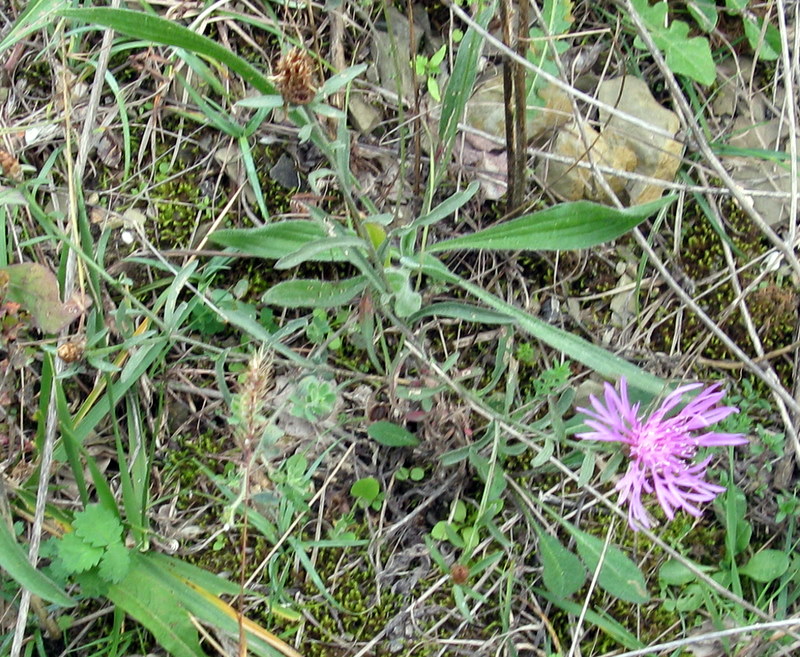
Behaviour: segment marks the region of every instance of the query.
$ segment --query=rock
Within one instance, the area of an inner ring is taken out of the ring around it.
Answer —
[[[586,122],[582,124],[584,140],[579,125],[573,121],[558,130],[551,152],[582,162],[588,162],[587,147],[591,150],[591,162],[622,171],[632,171],[637,163],[637,157],[631,149],[619,143],[609,143],[604,134],[599,133]],[[543,158],[537,168],[537,174],[550,191],[569,201],[585,198],[600,201],[607,200],[607,196],[590,169],[577,166],[571,163],[560,162]],[[622,192],[626,184],[626,178],[604,174],[612,190],[618,195]]]
[[[465,124],[505,141],[505,121],[503,77],[501,72],[489,78],[479,86],[467,104]],[[558,127],[570,121],[572,117],[571,103],[567,94],[561,89],[549,83],[539,91],[539,98],[544,104],[528,112],[526,126],[528,141],[534,140],[545,132]]]
[[[360,133],[365,135],[371,133],[383,118],[381,112],[371,105],[364,99],[363,95],[357,92],[351,92],[348,106],[348,110],[354,126]]]
[[[599,109],[599,122],[607,139],[613,144],[628,147],[637,155],[636,173],[672,182],[680,164],[683,147],[681,143],[660,133],[632,123],[605,110]],[[680,126],[678,115],[662,106],[655,100],[644,81],[630,76],[625,76],[603,81],[598,88],[598,100],[646,123],[659,131],[665,131],[674,137]],[[626,187],[632,205],[642,204],[659,198],[663,193],[662,186],[639,181],[629,181]]]
[[[778,119],[773,119],[769,121],[753,123],[747,116],[737,116],[733,123],[728,141],[728,145],[743,149],[774,150],[779,149],[781,141],[781,129],[785,126],[785,122]]]
[[[789,218],[790,206],[790,197],[792,189],[791,171],[787,167],[757,158],[738,158],[728,157],[723,158],[723,162],[736,182],[746,191],[760,191],[779,192],[784,193],[785,197],[763,196],[752,196],[755,209],[770,226],[786,222]]]
[[[611,317],[611,325],[624,329],[630,326],[636,315],[636,288],[633,284],[634,280],[626,274],[623,274],[618,281],[618,289],[623,290],[614,294],[610,301]]]
[[[775,108],[783,107],[785,88],[777,84],[769,98],[752,83],[754,75],[752,59],[741,58],[738,69],[730,63],[720,65],[717,72],[722,85],[712,106],[720,123],[719,129],[727,136],[727,145],[740,150],[734,154],[723,156],[721,160],[732,177],[747,192],[779,192],[785,196],[752,196],[754,208],[768,224],[773,225],[784,223],[789,220],[791,187],[791,171],[787,162],[779,163],[772,160],[775,152],[789,152],[789,132],[785,121],[774,117]]]

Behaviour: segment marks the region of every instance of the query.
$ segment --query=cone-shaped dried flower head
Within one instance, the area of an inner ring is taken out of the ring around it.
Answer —
[[[659,408],[648,416],[639,412],[639,404],[629,402],[626,379],[620,379],[619,391],[605,382],[604,401],[590,395],[592,409],[578,408],[590,418],[585,423],[592,431],[576,434],[582,439],[622,443],[630,459],[627,472],[616,485],[620,505],[627,503],[629,522],[632,529],[649,528],[653,523],[642,502],[642,495],[654,493],[669,520],[673,519],[676,510],[682,509],[694,516],[702,515],[698,505],[713,500],[725,488],[705,481],[705,472],[711,457],[693,463],[698,448],[744,444],[748,441],[743,435],[708,431],[710,427],[739,409],[718,405],[725,393],[716,384],[701,391],[680,410],[670,415],[685,393],[703,387],[700,383],[681,386],[666,397]]]
[[[304,105],[312,101],[316,93],[316,88],[313,82],[313,73],[314,67],[312,59],[307,52],[298,48],[293,49],[282,55],[276,65],[275,74],[272,78],[284,100],[289,104]]]

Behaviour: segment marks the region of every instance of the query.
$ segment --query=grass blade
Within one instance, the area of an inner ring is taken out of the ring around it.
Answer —
[[[267,77],[246,61],[222,45],[175,22],[152,15],[125,9],[101,8],[86,8],[84,9],[58,9],[54,12],[64,17],[109,28],[126,35],[132,37],[184,49],[207,57],[223,64],[239,75],[249,84],[263,94],[277,94],[274,86]]]
[[[549,324],[496,297],[492,294],[454,274],[439,261],[431,256],[422,254],[417,258],[402,258],[401,262],[409,268],[419,270],[432,277],[457,285],[494,310],[513,318],[523,330],[572,358],[590,367],[606,378],[613,380],[625,375],[630,386],[652,397],[662,394],[668,386],[668,382],[644,371],[635,365],[577,336]]]

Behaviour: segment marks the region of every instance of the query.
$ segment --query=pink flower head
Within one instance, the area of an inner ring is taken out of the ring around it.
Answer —
[[[593,409],[577,408],[591,418],[584,423],[593,430],[577,434],[577,438],[623,443],[630,460],[627,472],[615,485],[619,493],[619,504],[628,503],[629,524],[634,531],[652,526],[652,520],[642,503],[642,493],[654,493],[667,517],[673,520],[676,509],[682,509],[694,516],[701,516],[698,505],[712,500],[726,488],[705,481],[704,476],[711,456],[696,464],[692,461],[699,447],[708,447],[746,444],[744,435],[706,431],[709,427],[739,410],[733,407],[717,406],[725,394],[718,384],[705,388],[673,415],[666,417],[680,402],[684,393],[704,387],[702,383],[688,384],[677,388],[665,398],[660,407],[648,416],[640,417],[638,403],[630,404],[626,380],[621,377],[618,393],[609,382],[604,385],[604,404],[594,396],[589,396]]]

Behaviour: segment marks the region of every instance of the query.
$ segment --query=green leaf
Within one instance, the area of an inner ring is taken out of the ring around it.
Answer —
[[[781,51],[781,38],[778,30],[773,24],[768,23],[765,31],[762,37],[763,19],[758,17],[752,19],[749,17],[743,17],[743,27],[749,43],[760,59],[769,61],[773,61],[777,59]]]
[[[288,220],[253,229],[234,229],[217,231],[209,235],[209,240],[223,246],[234,248],[244,253],[258,257],[276,260],[296,251],[307,244],[327,237],[325,230],[316,222],[304,220]],[[347,260],[340,254],[318,254],[316,261],[336,261]]]
[[[377,498],[380,492],[380,483],[373,477],[367,477],[358,480],[352,484],[350,491],[351,496],[357,499],[362,500],[367,504],[369,504]]]
[[[428,305],[408,318],[409,323],[413,324],[425,317],[429,316],[453,318],[474,323],[508,325],[516,321],[506,314],[489,310],[466,302],[440,302]]]
[[[43,599],[63,607],[70,607],[76,604],[55,582],[31,565],[24,550],[17,542],[7,523],[0,521],[0,568],[24,588]]]
[[[731,13],[738,13],[747,8],[749,0],[725,0],[726,10]]]
[[[441,102],[441,99],[439,87],[437,80],[431,76],[427,78],[427,86],[428,92],[433,100],[437,102]]]
[[[586,622],[598,628],[606,634],[613,640],[630,650],[640,650],[644,648],[644,644],[637,639],[624,625],[612,618],[605,611],[598,612],[591,608],[585,608],[582,601],[580,604],[560,597],[535,587],[532,592],[575,617],[585,615]]]
[[[586,572],[579,558],[567,549],[554,537],[536,527],[539,539],[538,552],[543,568],[542,575],[544,583],[548,590],[561,599],[568,598],[579,590],[585,581],[586,577]]]
[[[387,268],[384,273],[385,277],[390,289],[394,294],[394,309],[396,314],[402,318],[407,318],[420,310],[422,303],[422,298],[420,294],[412,289],[410,278],[409,271],[405,269],[393,268]]]
[[[680,561],[675,559],[670,559],[659,567],[659,580],[664,584],[676,586],[681,586],[690,583],[696,579],[696,575],[686,567],[686,565]]]
[[[756,581],[763,583],[767,583],[779,578],[787,571],[790,561],[786,553],[778,550],[770,549],[764,549],[757,553],[749,560],[747,564],[739,569],[739,573],[747,576]]]
[[[102,579],[95,568],[90,570],[78,573],[74,573],[72,576],[73,581],[80,586],[80,590],[82,598],[97,598],[104,597],[108,592],[110,585],[109,581]]]
[[[334,249],[344,257],[349,255],[348,249],[366,249],[366,243],[355,235],[345,235],[336,237],[327,237],[307,243],[295,251],[280,258],[275,264],[275,269],[283,270],[294,267],[304,262],[316,260],[321,254],[325,257],[329,257]]]
[[[391,447],[400,447],[415,446],[419,444],[419,439],[407,430],[389,421],[379,421],[370,425],[367,430],[368,435],[380,444]]]
[[[53,16],[69,3],[65,0],[32,0],[19,15],[13,26],[0,43],[0,52],[2,52],[30,34],[44,27],[53,21]]]
[[[446,52],[446,44],[444,44],[430,57],[430,66],[433,71],[437,70],[444,60]]]
[[[313,279],[297,279],[279,283],[270,288],[262,297],[263,303],[292,308],[335,308],[346,304],[365,289],[367,281],[363,275],[337,282],[324,281]]]
[[[239,106],[257,109],[276,109],[284,106],[285,102],[282,96],[278,94],[271,95],[263,95],[246,98],[238,101],[235,104]]]
[[[704,32],[709,33],[713,31],[717,24],[718,20],[718,13],[715,0],[690,0],[687,4],[687,8],[699,26]]]
[[[434,526],[431,531],[431,536],[433,539],[442,541],[447,539],[447,534],[446,529],[448,522],[443,520],[437,522]]]
[[[104,552],[104,548],[94,546],[87,543],[73,532],[64,535],[58,544],[58,554],[68,572],[75,573],[83,572],[93,567],[99,562],[102,557]]]
[[[150,552],[146,554],[131,552],[132,566],[130,575],[118,585],[110,587],[107,597],[151,631],[168,653],[174,657],[206,657],[207,653],[200,648],[193,619],[213,628],[214,633],[237,642],[239,634],[239,618],[236,610],[217,596],[223,593],[235,596],[240,593],[238,585],[176,559]],[[245,617],[244,622],[248,650],[258,657],[274,657],[279,654],[289,657],[301,657],[290,646]],[[128,583],[140,581],[142,586],[129,591]]]
[[[526,250],[566,250],[588,248],[616,238],[629,231],[654,213],[672,203],[676,197],[669,196],[646,204],[620,210],[588,201],[582,201],[560,204],[548,209],[523,216],[472,234],[437,243],[428,247],[428,252],[447,251],[457,249]]]
[[[350,67],[332,76],[325,81],[319,91],[320,97],[325,97],[336,92],[351,82],[367,69],[367,64],[359,64]]]
[[[577,361],[583,363],[605,377],[614,379],[624,375],[630,386],[654,397],[662,394],[669,388],[666,382],[600,347],[592,344],[580,337],[567,332],[545,322],[496,297],[482,288],[467,281],[448,270],[440,261],[426,254],[422,254],[414,258],[401,258],[402,262],[409,267],[418,269],[433,279],[455,284],[494,310],[503,313],[516,320],[521,329],[527,332]]]
[[[656,44],[664,51],[667,66],[676,74],[685,75],[707,86],[712,85],[716,79],[716,68],[708,40],[704,37],[699,37],[688,38],[689,28],[688,24],[682,21],[673,21],[667,33],[659,39],[655,39]]]
[[[667,17],[668,3],[659,1],[650,6],[648,0],[632,0],[633,7],[640,15],[657,47],[663,51],[668,67],[675,73],[687,76],[705,85],[712,85],[716,78],[716,69],[707,38],[702,37],[688,38],[689,25],[682,21],[674,21],[668,26]],[[646,47],[637,36],[635,43],[638,48]]]
[[[465,188],[451,195],[425,215],[420,216],[408,225],[397,229],[396,233],[400,235],[404,235],[426,226],[437,223],[443,219],[453,214],[465,204],[473,197],[480,187],[480,183],[474,181]]]
[[[99,564],[99,575],[105,580],[111,583],[116,584],[120,583],[127,575],[130,569],[131,560],[129,550],[121,543],[116,543],[109,546],[106,550]]]
[[[131,568],[126,577],[119,583],[110,587],[106,595],[108,599],[148,629],[163,648],[175,657],[200,657],[206,655],[200,646],[196,630],[189,618],[187,611],[181,604],[181,591],[172,578],[167,577],[148,563],[147,555],[133,553],[131,563]]]
[[[451,74],[444,92],[439,123],[439,135],[441,154],[439,161],[446,163],[450,161],[453,146],[459,123],[463,118],[466,105],[472,94],[478,71],[477,63],[482,51],[484,39],[474,28],[470,27],[459,45]],[[494,6],[489,6],[479,12],[475,19],[476,24],[485,29],[494,14]]]
[[[230,49],[173,21],[150,14],[124,9],[100,8],[86,8],[82,9],[62,9],[56,12],[62,16],[95,25],[101,25],[132,37],[184,49],[207,57],[223,64],[240,76],[262,94],[277,94],[276,89],[266,76]]]
[[[667,29],[667,19],[668,5],[664,2],[656,2],[651,5],[648,0],[631,0],[635,10],[639,13],[643,21],[654,37],[662,31]]]
[[[121,543],[121,537],[123,528],[115,513],[98,504],[92,504],[76,514],[73,524],[74,533],[87,543],[97,547],[103,547]]]
[[[622,600],[642,605],[650,600],[644,577],[639,567],[620,550],[613,545],[609,545],[606,550],[604,560],[598,578],[598,585],[613,596]],[[578,553],[589,571],[593,573],[597,567],[604,548],[604,541],[570,525],[569,531],[575,537]]]

